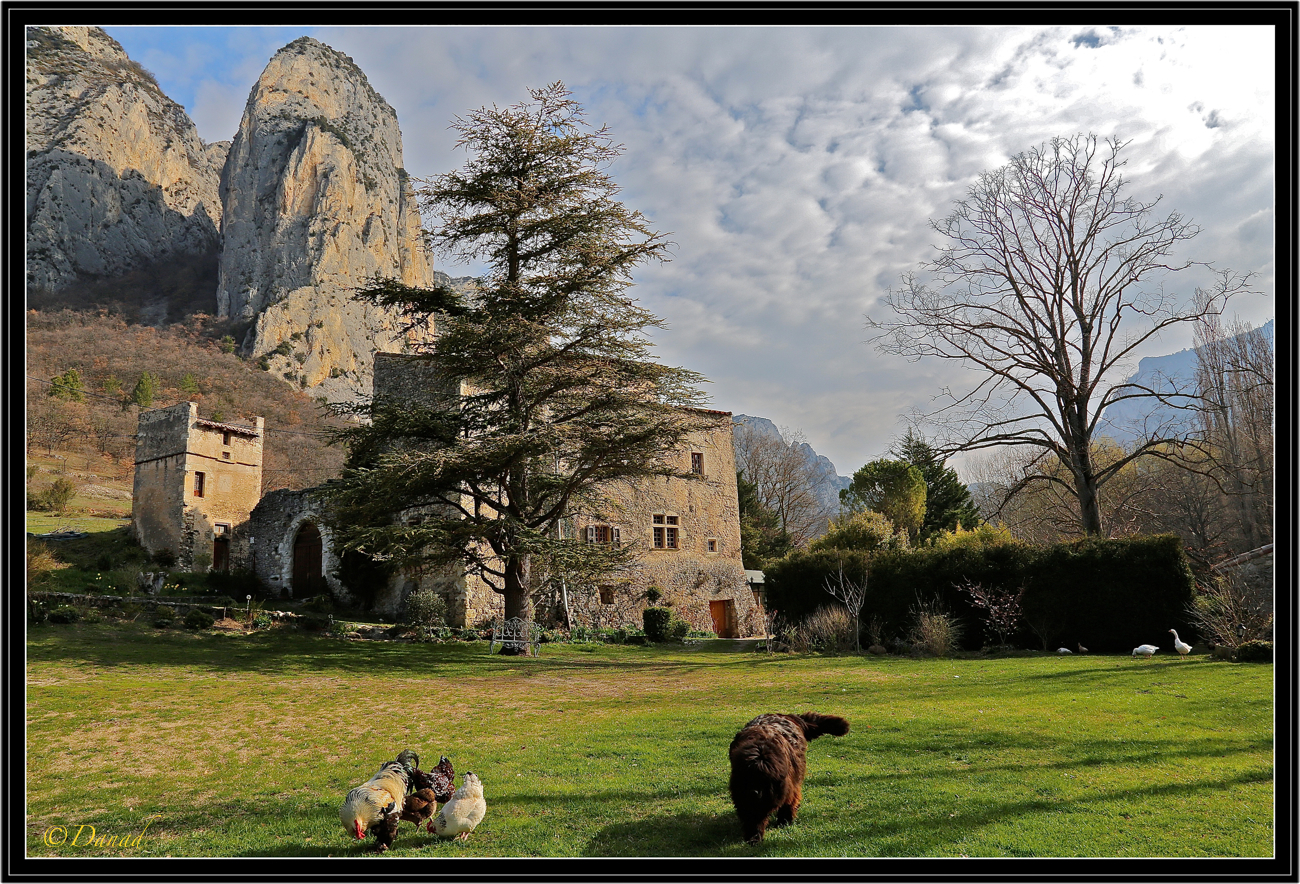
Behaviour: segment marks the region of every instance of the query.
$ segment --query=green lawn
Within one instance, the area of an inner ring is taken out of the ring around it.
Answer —
[[[483,779],[488,815],[468,842],[440,843],[405,823],[391,855],[443,857],[811,856],[908,857],[1271,857],[1273,853],[1273,666],[1190,659],[1085,656],[951,659],[768,656],[709,641],[698,647],[545,646],[541,658],[488,656],[485,644],[422,645],[348,642],[278,630],[245,635],[199,634],[107,622],[31,628],[28,641],[27,848],[30,856],[359,856],[365,848],[345,837],[336,813],[344,794],[404,748],[415,748],[429,766],[442,754]],[[851,721],[851,733],[812,742],[800,820],[753,848],[742,843],[727,793],[727,746],[738,728],[759,711],[840,713]],[[124,847],[70,845],[82,825],[133,842]]]

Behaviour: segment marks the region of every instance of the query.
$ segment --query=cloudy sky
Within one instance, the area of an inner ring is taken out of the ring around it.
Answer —
[[[1273,317],[1274,58],[1272,29],[1246,25],[1115,27],[1097,26],[571,27],[366,26],[362,27],[105,27],[190,114],[205,141],[232,139],[251,87],[273,53],[298,36],[309,35],[350,56],[399,115],[407,171],[424,178],[462,165],[448,125],[455,116],[484,105],[518,103],[533,88],[561,79],[587,110],[590,122],[608,125],[626,151],[613,170],[627,206],[641,211],[676,243],[671,263],[641,268],[634,294],[670,326],[654,336],[661,360],[703,372],[715,408],[767,418],[798,431],[844,475],[882,454],[906,427],[904,416],[946,387],[969,384],[969,371],[950,362],[910,362],[882,355],[869,343],[863,317],[890,318],[878,301],[939,242],[927,222],[944,216],[982,173],[1055,136],[1087,132],[1126,140],[1131,195],[1163,199],[1160,212],[1178,211],[1204,228],[1184,256],[1255,275],[1256,295],[1238,298],[1231,312],[1258,326]],[[1187,272],[1169,278],[1166,288],[1189,300],[1209,276]],[[1159,341],[1140,355],[1165,355],[1191,345],[1191,331]],[[439,263],[453,277],[471,270]]]

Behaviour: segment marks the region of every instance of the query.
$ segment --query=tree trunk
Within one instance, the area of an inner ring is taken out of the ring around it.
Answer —
[[[509,619],[517,617],[530,622],[533,618],[529,580],[530,562],[528,556],[518,556],[507,561],[505,571],[504,592],[505,618]]]
[[[1102,536],[1102,523],[1097,480],[1088,446],[1090,440],[1085,439],[1075,444],[1071,453],[1071,471],[1074,477],[1076,494],[1078,502],[1081,527],[1087,536]]]

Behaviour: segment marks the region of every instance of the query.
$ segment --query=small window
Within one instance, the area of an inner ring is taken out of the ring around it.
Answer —
[[[586,539],[588,543],[617,544],[621,542],[621,533],[619,528],[615,526],[605,525],[592,525],[586,527]]]
[[[231,443],[231,431],[222,431],[222,444],[228,447]]]
[[[195,472],[194,477],[194,497],[204,497],[205,487],[205,473],[201,472]]]
[[[599,587],[600,601],[602,605],[614,605],[614,590],[610,587]]]
[[[703,475],[704,471],[704,457],[703,453],[697,452],[692,452],[691,457],[691,470],[693,473]]]
[[[657,549],[679,549],[679,520],[679,516],[667,514],[652,514],[653,547]]]
[[[716,553],[718,550],[718,540],[711,538],[706,540],[707,550],[710,553]]]
[[[223,459],[227,460],[231,460],[231,452],[227,451],[223,451],[222,454]]]
[[[225,523],[214,523],[214,535],[218,537],[228,536],[230,531],[230,525]]]

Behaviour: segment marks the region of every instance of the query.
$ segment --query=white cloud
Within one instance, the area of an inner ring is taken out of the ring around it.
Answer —
[[[943,217],[981,173],[1052,137],[1088,131],[1130,139],[1128,174],[1136,194],[1189,216],[1206,228],[1195,243],[1197,254],[1234,269],[1259,273],[1268,295],[1247,306],[1246,317],[1259,324],[1272,315],[1273,64],[1271,30],[1217,25],[1201,27],[367,27],[314,29],[312,35],[352,57],[400,116],[407,170],[424,177],[461,165],[448,124],[481,104],[516,104],[531,88],[561,79],[628,150],[613,169],[628,205],[642,211],[677,243],[672,263],[640,269],[635,294],[671,326],[655,336],[661,358],[705,373],[716,407],[770,418],[779,425],[797,428],[845,474],[883,452],[904,427],[899,417],[967,374],[959,365],[902,362],[867,346],[863,317],[904,273],[931,254],[930,218]],[[279,45],[265,46],[252,30],[231,46],[233,68],[196,77],[194,114],[205,138],[230,138],[252,82]],[[209,63],[177,46],[175,68]],[[165,80],[166,60],[145,63]],[[1177,284],[1189,297],[1199,276]],[[1191,340],[1166,339],[1170,352]]]

